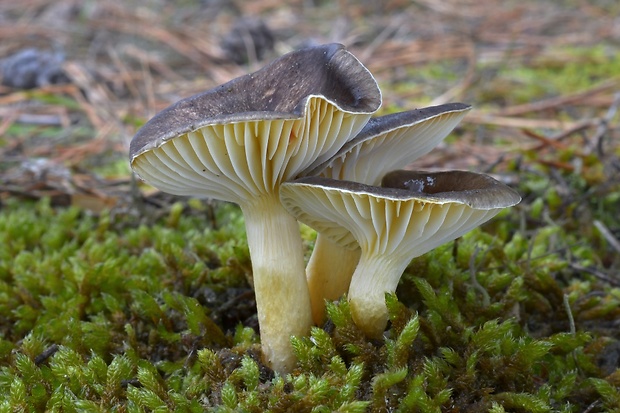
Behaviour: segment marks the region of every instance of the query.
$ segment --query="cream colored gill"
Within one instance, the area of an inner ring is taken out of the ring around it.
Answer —
[[[368,121],[371,114],[350,113],[343,111],[333,104],[320,97],[311,97],[307,103],[306,114],[298,131],[288,137],[292,140],[297,140],[299,144],[290,147],[288,151],[288,163],[286,168],[282,168],[281,181],[292,180],[302,171],[324,162],[335,155],[345,143],[358,133]]]
[[[350,150],[333,159],[329,166],[319,175],[332,178],[364,183],[368,185],[378,186],[383,176],[389,171],[403,168],[432,150],[458,125],[468,111],[464,110],[443,113],[429,119],[424,119],[412,125],[406,125],[390,130],[352,146]]]
[[[359,243],[361,248],[369,253],[375,254],[404,256],[411,259],[421,255],[443,244],[459,237],[493,217],[500,210],[476,210],[459,203],[446,203],[442,204],[426,203],[416,200],[396,200],[384,199],[385,203],[377,203],[373,202],[369,204],[373,210],[372,226],[369,224],[359,229],[351,228],[352,233]]]
[[[133,165],[139,175],[145,176],[155,186],[172,194],[217,197],[230,202],[243,203],[244,200],[275,192],[282,181],[292,179],[302,170],[315,161],[322,162],[333,155],[352,135],[357,133],[367,121],[370,115],[361,115],[342,112],[334,105],[322,98],[313,98],[308,104],[308,113],[301,119],[255,120],[251,121],[209,125],[167,141],[157,148],[142,154],[134,159]]]
[[[320,233],[324,234],[341,246],[348,249],[357,248],[357,243],[350,231],[352,224],[347,221],[351,220],[360,219],[357,214],[359,213],[350,199],[340,196],[333,191],[323,188],[304,185],[307,192],[304,196],[303,203],[303,208],[297,203],[296,199],[299,194],[293,186],[283,187],[282,192],[291,194],[289,197],[284,197],[284,203],[287,204],[291,211],[299,220],[308,224]],[[305,211],[315,211],[312,215]],[[343,215],[344,210],[349,212]]]
[[[408,199],[396,199],[378,196],[363,192],[359,193],[320,186],[299,184],[285,186],[283,195],[284,203],[299,220],[306,223],[338,244],[350,248],[358,243],[363,251],[372,254],[395,255],[414,258],[462,235],[496,215],[501,209],[480,210],[472,208],[460,202],[443,201],[439,203],[418,198]],[[302,206],[296,204],[297,195],[304,193]]]
[[[153,186],[165,192],[177,195],[182,195],[203,197],[205,196],[214,197],[219,196],[219,199],[228,200],[237,196],[232,185],[226,188],[219,185],[213,186],[206,185],[206,182],[203,176],[200,182],[196,181],[196,175],[190,170],[178,167],[170,158],[161,147],[144,153],[134,159],[132,166],[138,175],[142,177],[146,177],[148,182]]]
[[[500,210],[476,210],[462,204],[446,204],[442,205],[435,205],[435,209],[442,209],[446,211],[445,217],[443,223],[434,231],[425,232],[423,236],[418,239],[412,240],[412,253],[410,259],[420,256],[445,243],[456,239],[485,222],[497,213]]]

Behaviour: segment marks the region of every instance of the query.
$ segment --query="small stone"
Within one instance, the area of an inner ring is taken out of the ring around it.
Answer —
[[[60,84],[69,83],[69,79],[62,68],[64,58],[61,54],[44,51],[32,48],[28,48],[20,51],[0,61],[0,69],[2,73],[2,84],[11,87],[19,89],[30,89],[52,84]]]
[[[273,51],[275,40],[272,32],[263,20],[254,18],[240,18],[235,22],[227,35],[222,39],[221,46],[228,58],[238,64],[248,63],[252,59],[260,60],[268,53]]]

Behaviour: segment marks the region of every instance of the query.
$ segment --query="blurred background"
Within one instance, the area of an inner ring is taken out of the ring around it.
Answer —
[[[300,47],[329,42],[343,42],[375,75],[384,93],[383,113],[454,101],[470,103],[475,108],[456,132],[442,146],[418,162],[415,167],[474,169],[491,172],[514,184],[516,174],[502,174],[528,156],[537,164],[561,173],[578,170],[597,183],[607,178],[604,168],[617,168],[617,110],[620,88],[620,3],[609,0],[587,1],[400,0],[366,1],[297,0],[286,2],[272,0],[236,1],[220,0],[184,1],[4,0],[0,2],[0,200],[12,196],[32,197],[51,196],[54,202],[98,210],[125,202],[130,174],[127,159],[128,143],[139,126],[160,110],[179,99],[207,89],[254,70],[275,57]],[[592,170],[587,170],[590,155],[610,161]]]

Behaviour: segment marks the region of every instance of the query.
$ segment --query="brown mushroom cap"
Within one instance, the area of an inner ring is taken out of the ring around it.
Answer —
[[[491,177],[477,173],[460,171],[436,172],[394,171],[385,176],[382,187],[321,177],[307,177],[283,184],[280,196],[283,204],[293,216],[323,234],[342,247],[352,248],[350,233],[359,244],[393,245],[389,248],[375,251],[382,254],[396,248],[407,238],[418,256],[435,247],[465,227],[466,215],[475,221],[474,226],[478,223],[476,217],[482,219],[496,214],[500,209],[518,204],[521,198],[515,191]],[[418,228],[407,236],[407,231],[413,227]],[[424,223],[418,220],[424,214]],[[396,238],[392,237],[394,233],[401,234]]]
[[[321,96],[345,112],[373,113],[381,105],[381,95],[375,80],[366,68],[340,44],[335,43],[295,51],[280,57],[258,71],[232,80],[215,88],[181,100],[156,115],[138,131],[130,146],[130,156],[131,160],[149,149],[160,146],[165,141],[208,125],[242,122],[249,120],[272,119],[297,119],[303,117],[310,98]]]
[[[428,202],[440,204],[453,202],[464,204],[474,209],[487,210],[512,206],[520,202],[521,198],[518,193],[490,176],[473,172],[459,171],[429,172],[401,170],[396,170],[385,175],[380,183],[385,190],[400,189],[408,192],[410,197],[419,194]]]
[[[282,180],[292,179],[302,171],[330,158],[366,124],[371,115],[381,104],[381,95],[375,80],[365,67],[340,44],[331,44],[293,52],[281,57],[257,72],[238,78],[216,88],[179,101],[156,115],[139,130],[130,144],[130,160],[133,168],[141,177],[156,187],[173,194],[212,197],[241,203],[244,197],[271,191]]]

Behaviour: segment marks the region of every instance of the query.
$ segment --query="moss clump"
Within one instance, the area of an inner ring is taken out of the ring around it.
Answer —
[[[293,373],[285,377],[277,376],[261,362],[253,307],[242,304],[252,296],[246,278],[249,265],[239,212],[231,205],[220,206],[217,216],[222,226],[205,228],[200,205],[175,205],[157,222],[146,226],[126,216],[106,214],[96,217],[75,209],[56,209],[44,201],[27,205],[8,202],[0,216],[0,227],[4,245],[0,273],[0,305],[3,313],[0,379],[0,410],[131,411],[361,412],[406,411],[577,412],[593,403],[610,408],[618,401],[618,371],[610,364],[619,339],[617,332],[603,327],[617,317],[619,292],[585,275],[575,279],[574,265],[587,266],[595,263],[600,250],[579,243],[577,237],[556,225],[543,226],[531,235],[514,231],[518,216],[506,213],[495,222],[411,262],[399,288],[400,301],[387,295],[391,324],[384,341],[369,340],[353,325],[346,301],[328,304],[329,321],[321,328],[314,328],[310,337],[292,339],[299,364]]]
[[[386,411],[457,412],[549,412],[618,411],[620,335],[615,322],[620,315],[620,284],[611,276],[620,266],[618,255],[603,227],[616,237],[620,190],[614,148],[600,158],[585,156],[580,169],[558,169],[544,158],[553,154],[522,152],[520,160],[507,164],[508,173],[519,174],[523,203],[469,234],[410,262],[395,296],[386,296],[391,322],[383,340],[369,340],[354,326],[346,300],[328,305],[328,321],[309,336],[291,339],[299,364],[289,376],[277,376],[261,362],[251,272],[241,213],[234,205],[218,204],[214,210],[195,200],[171,205],[152,214],[120,209],[95,215],[76,208],[55,208],[46,200],[30,203],[8,198],[0,213],[0,411],[109,411],[382,412]],[[306,226],[302,232],[310,248],[314,235]],[[568,160],[575,152],[569,149],[555,154]]]

